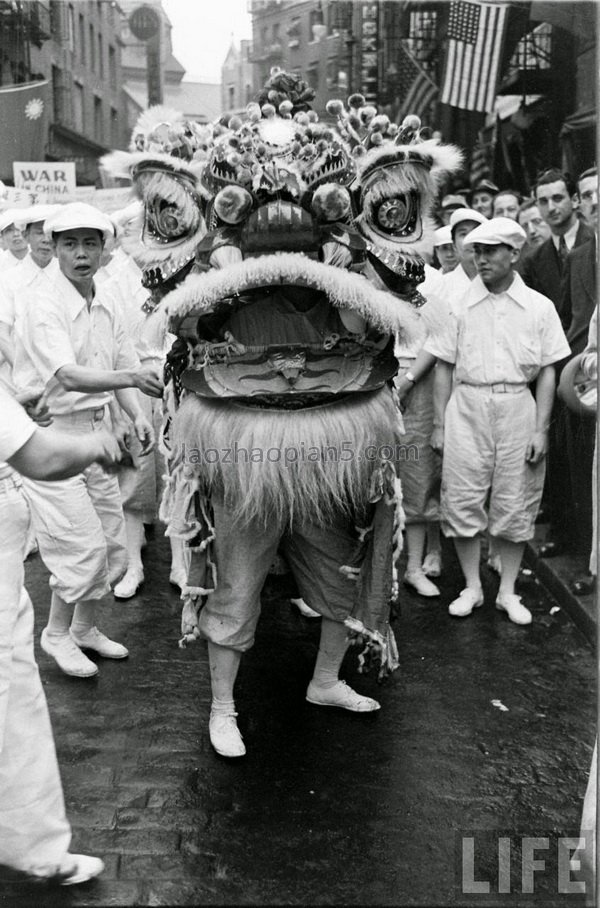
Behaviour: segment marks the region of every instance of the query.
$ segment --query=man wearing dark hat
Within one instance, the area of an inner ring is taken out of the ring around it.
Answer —
[[[494,198],[500,189],[490,180],[484,179],[477,184],[471,192],[470,207],[483,215],[487,218],[493,217],[493,204]]]
[[[569,347],[551,301],[526,287],[514,268],[527,236],[513,219],[496,218],[477,226],[464,241],[472,248],[478,275],[460,299],[453,298],[449,325],[425,344],[426,351],[437,357],[433,448],[443,454],[441,521],[445,534],[453,537],[467,586],[449,606],[450,615],[465,618],[484,601],[479,571],[480,535],[487,529],[495,541],[501,564],[501,579],[495,606],[517,624],[527,625],[533,618],[514,590],[526,540],[532,538],[543,487],[548,428],[555,386],[554,364],[568,355]],[[528,386],[537,379],[535,401]]]

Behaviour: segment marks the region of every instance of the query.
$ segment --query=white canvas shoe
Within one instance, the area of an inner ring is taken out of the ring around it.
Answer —
[[[237,758],[246,755],[246,749],[236,721],[237,713],[221,714],[211,712],[209,723],[209,734],[211,743],[216,752],[222,756],[230,758]]]
[[[98,668],[78,647],[69,634],[57,635],[50,635],[45,628],[41,633],[40,644],[43,651],[56,660],[59,667],[65,674],[76,677],[91,677],[98,674]]]
[[[70,633],[72,639],[78,647],[94,651],[104,658],[115,659],[125,659],[129,654],[127,648],[121,644],[111,640],[94,626],[83,634],[78,635],[71,630]]]
[[[380,710],[380,705],[376,700],[359,694],[355,691],[344,681],[340,680],[331,687],[322,687],[311,681],[307,689],[306,700],[311,704],[337,707],[356,712],[370,712]]]
[[[501,611],[505,611],[512,622],[516,624],[525,626],[532,623],[532,613],[522,604],[521,597],[515,594],[499,594],[496,600],[496,608]]]
[[[482,590],[477,591],[470,588],[465,588],[455,600],[450,605],[448,609],[450,615],[457,617],[465,617],[471,614],[474,608],[482,606],[484,599]]]

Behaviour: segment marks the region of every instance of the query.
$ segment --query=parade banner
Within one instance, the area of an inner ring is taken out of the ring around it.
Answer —
[[[76,185],[75,162],[31,162],[15,161],[13,165],[13,172],[15,188],[26,189],[31,195],[33,204],[49,204],[75,201],[76,197],[75,191]]]
[[[17,189],[0,184],[0,212],[12,208],[23,208],[28,207],[32,204],[31,195],[27,190],[21,189]]]
[[[75,194],[76,201],[84,202],[90,204],[109,215],[125,207],[131,203],[134,198],[131,187],[124,187],[97,189],[91,186],[76,187]]]

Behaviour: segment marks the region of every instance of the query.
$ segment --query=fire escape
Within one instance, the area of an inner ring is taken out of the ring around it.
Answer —
[[[44,41],[50,39],[50,20],[48,7],[40,2],[28,2],[28,0],[0,0],[0,85],[22,84],[42,77],[31,70],[31,46],[41,47]]]

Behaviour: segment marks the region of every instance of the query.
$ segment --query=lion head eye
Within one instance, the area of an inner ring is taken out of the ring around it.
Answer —
[[[398,197],[384,201],[378,208],[376,216],[378,222],[381,227],[391,231],[396,231],[402,229],[408,220],[410,211],[410,207],[405,199]]]

